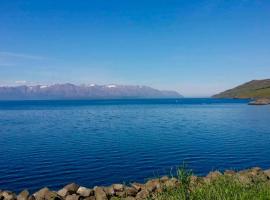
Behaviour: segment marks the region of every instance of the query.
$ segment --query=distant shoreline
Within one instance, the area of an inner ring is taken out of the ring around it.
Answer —
[[[63,83],[65,84],[41,85],[36,85],[30,86],[26,85],[14,86],[0,86],[0,99],[5,100],[11,99],[14,100],[20,99],[25,100],[37,99],[41,100],[54,99],[104,99],[127,98],[180,98],[184,97],[177,92],[169,90],[159,90],[148,86],[132,85],[121,85],[115,84],[103,85],[91,84],[89,85],[85,84],[81,85],[77,85],[69,83]]]
[[[0,103],[11,102],[15,102],[13,103],[20,102],[24,102],[28,103],[35,102],[126,102],[130,102],[155,103],[160,103],[158,102],[167,103],[171,103],[175,104],[180,103],[186,103],[189,101],[199,102],[202,101],[209,101],[212,103],[223,103],[240,102],[247,103],[251,101],[253,99],[247,98],[222,98],[202,97],[183,97],[181,98],[111,98],[83,99],[10,99],[4,100],[0,99]]]

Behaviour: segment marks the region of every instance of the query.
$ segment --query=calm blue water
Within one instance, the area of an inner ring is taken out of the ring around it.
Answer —
[[[19,191],[25,188],[35,190],[45,186],[57,189],[70,182],[75,182],[88,187],[99,185],[108,185],[116,182],[143,181],[147,178],[171,172],[170,168],[181,164],[184,160],[194,172],[202,175],[213,169],[239,169],[258,165],[264,168],[270,168],[270,106],[247,106],[247,100],[186,99],[172,100],[122,100],[80,101],[34,101],[0,102],[0,188]]]

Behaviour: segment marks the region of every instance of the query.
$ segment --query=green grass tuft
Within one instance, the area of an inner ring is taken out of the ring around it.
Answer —
[[[269,182],[261,182],[246,184],[241,183],[237,179],[230,176],[223,175],[212,181],[208,183],[201,184],[200,186],[194,187],[192,188],[190,184],[190,178],[186,177],[186,175],[192,175],[188,172],[183,172],[181,168],[180,172],[180,176],[179,181],[181,182],[181,186],[172,189],[166,189],[161,193],[157,194],[155,200],[270,200],[270,186]]]

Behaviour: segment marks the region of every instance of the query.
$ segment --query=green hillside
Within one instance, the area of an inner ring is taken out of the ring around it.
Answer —
[[[215,98],[259,98],[270,98],[270,79],[266,79],[264,80],[255,80],[251,81],[239,86],[229,90],[225,91],[213,96]]]

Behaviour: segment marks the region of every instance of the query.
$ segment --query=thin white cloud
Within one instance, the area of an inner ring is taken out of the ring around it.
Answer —
[[[16,80],[15,83],[18,84],[26,84],[28,82],[25,80]]]
[[[16,66],[15,65],[14,63],[10,63],[5,61],[2,61],[0,58],[0,66],[8,67],[12,66]]]
[[[21,59],[40,60],[45,59],[44,57],[40,56],[26,54],[16,53],[10,52],[0,51],[0,60],[9,59],[15,58],[16,59]]]
[[[43,62],[47,60],[47,58],[41,56],[28,54],[18,53],[11,52],[5,51],[0,51],[0,67],[10,67],[29,66],[36,66],[41,63],[45,63]]]

